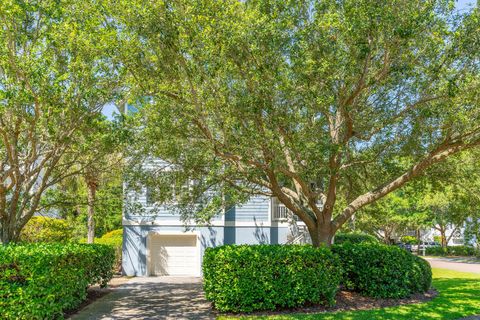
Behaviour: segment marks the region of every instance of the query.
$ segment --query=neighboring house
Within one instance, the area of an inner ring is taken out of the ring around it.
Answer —
[[[228,209],[213,218],[208,226],[186,225],[179,216],[168,211],[165,207],[155,210],[152,204],[147,199],[148,192],[145,188],[141,193],[127,191],[123,220],[123,260],[122,265],[124,274],[130,276],[182,275],[197,276],[201,275],[201,268],[203,255],[206,248],[229,244],[277,244],[309,241],[304,223],[293,220],[287,209],[274,198],[262,196],[255,196],[245,203]],[[131,210],[135,205],[140,207],[144,210]]]
[[[448,226],[446,230],[446,234],[449,239],[447,246],[458,246],[467,244],[464,239],[464,235],[465,229],[464,227],[458,228],[453,228],[452,226]],[[437,229],[433,228],[427,229],[420,229],[420,240],[428,242],[433,242],[437,236],[440,237],[440,233]],[[393,236],[392,242],[401,242],[401,237],[406,235],[409,236],[417,237],[417,230],[407,230],[407,231],[397,234]]]

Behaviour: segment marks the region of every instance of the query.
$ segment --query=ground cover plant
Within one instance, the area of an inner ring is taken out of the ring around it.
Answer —
[[[113,248],[105,245],[69,244],[55,244],[37,243],[31,244],[0,246],[0,314],[2,319],[55,319],[62,318],[64,311],[78,306],[86,297],[86,290],[90,285],[97,284],[105,286],[111,278],[115,256]]]

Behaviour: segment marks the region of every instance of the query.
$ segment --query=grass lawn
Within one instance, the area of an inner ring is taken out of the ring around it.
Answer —
[[[306,320],[315,319],[393,319],[457,319],[471,315],[480,315],[480,274],[465,273],[442,269],[433,269],[433,286],[440,292],[438,296],[429,302],[419,304],[364,311],[352,311],[331,313],[311,314],[299,314],[258,317],[242,317],[242,319],[302,319]],[[231,317],[219,317],[219,319],[234,319]]]

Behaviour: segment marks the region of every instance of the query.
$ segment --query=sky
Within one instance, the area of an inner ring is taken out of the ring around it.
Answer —
[[[471,7],[475,4],[476,1],[474,0],[458,0],[457,2],[456,0],[456,5],[457,9],[461,10],[470,8]]]
[[[103,114],[109,119],[113,119],[115,113],[118,113],[118,111],[116,107],[113,103],[109,103],[103,107]]]
[[[476,0],[457,0],[456,2],[456,6],[457,10],[468,10],[475,5]],[[109,119],[113,119],[115,113],[119,113],[117,109],[113,103],[112,103],[105,105],[103,109],[103,114]]]

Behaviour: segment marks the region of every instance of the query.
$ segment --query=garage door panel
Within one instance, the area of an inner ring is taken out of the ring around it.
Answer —
[[[199,267],[198,260],[197,237],[193,235],[152,235],[150,243],[151,267],[151,275],[199,275],[198,269]]]

